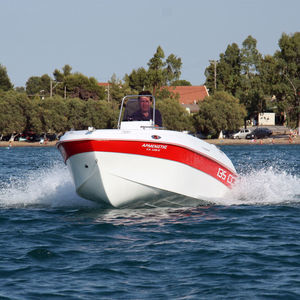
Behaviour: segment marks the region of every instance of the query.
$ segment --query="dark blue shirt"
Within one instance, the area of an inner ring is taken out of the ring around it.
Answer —
[[[151,109],[148,117],[146,117],[142,114],[141,110],[136,111],[132,116],[132,119],[135,121],[148,121],[152,119],[153,121],[153,109]],[[162,118],[159,110],[156,109],[155,112],[155,125],[159,125],[157,126],[162,127]]]

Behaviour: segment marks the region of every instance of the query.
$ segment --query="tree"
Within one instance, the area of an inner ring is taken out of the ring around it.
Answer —
[[[95,128],[101,129],[110,128],[116,127],[118,116],[118,111],[114,109],[113,108],[112,104],[107,102],[108,101],[94,101],[90,99],[86,102],[85,106],[84,113],[85,116],[83,125],[84,123],[85,128],[92,126]]]
[[[39,133],[46,132],[43,127],[42,120],[42,116],[43,112],[42,111],[41,104],[43,100],[40,99],[40,97],[34,97],[33,99],[29,99],[26,103],[26,107],[24,110],[26,118],[26,128],[25,130]]]
[[[255,39],[250,35],[244,40],[243,44],[243,48],[241,50],[241,68],[242,74],[243,74],[248,78],[250,77],[257,72],[258,69],[262,58],[262,56],[259,52],[256,47],[257,43],[257,40]]]
[[[165,99],[161,99],[157,101],[157,103],[156,107],[160,110],[163,120],[163,126],[170,130],[183,131],[187,130],[188,131],[194,131],[191,118],[187,111],[181,106],[177,99],[172,99],[169,98]]]
[[[166,79],[164,75],[163,67],[164,67],[166,63],[163,60],[165,56],[164,52],[160,46],[159,45],[153,57],[149,60],[148,65],[149,66],[148,75],[149,80],[152,87],[153,94],[155,95],[157,89],[163,85],[166,84]]]
[[[279,69],[282,76],[282,80],[285,85],[285,96],[290,104],[290,116],[292,123],[294,120],[294,126],[299,128],[299,134],[300,132],[300,32],[297,32],[291,35],[283,34],[282,35],[279,42],[280,51],[275,52],[275,56],[278,60]]]
[[[113,74],[109,82],[109,86],[108,86],[106,91],[107,93],[107,100],[108,102],[112,102],[112,105],[116,104],[118,105],[120,104],[122,99],[124,96],[132,93],[130,88],[127,83],[128,82],[122,83],[122,81],[118,79],[117,78],[115,74]],[[143,89],[141,89],[136,92],[138,92]]]
[[[240,81],[241,67],[241,59],[240,50],[237,44],[233,42],[233,44],[228,46],[225,52],[225,54],[221,56],[220,60],[220,64],[217,65],[221,68],[222,64],[226,64],[228,67],[223,69],[227,71],[224,75],[222,80],[223,79],[225,89],[224,90],[230,93],[235,96],[240,87],[241,83]]]
[[[134,69],[130,74],[130,75],[125,74],[125,83],[134,91],[138,92],[144,89],[146,89],[150,87],[149,79],[148,78],[148,74],[145,68],[141,67],[136,70]]]
[[[213,136],[213,137],[217,137],[221,130],[235,130],[242,126],[246,115],[246,111],[243,105],[240,104],[238,99],[229,94],[225,92],[217,92],[213,95],[205,98],[203,102],[199,102],[199,112],[194,115],[195,129],[196,127],[197,132],[199,131],[207,135],[209,134]]]
[[[262,58],[258,68],[259,78],[264,96],[264,97],[269,99],[269,106],[272,106],[272,110],[276,113],[280,124],[284,124],[286,120],[286,114],[288,110],[288,102],[285,96],[286,92],[286,84],[282,81],[282,77],[280,74],[280,69],[278,60],[275,56],[267,55]]]
[[[25,100],[26,102],[26,95],[18,93],[14,91],[9,91],[1,94],[0,101],[0,134],[6,135],[15,133],[19,133],[24,131],[26,127],[26,117],[24,113],[22,105]]]
[[[93,77],[89,78],[80,73],[75,73],[69,75],[65,77],[64,84],[66,85],[66,89],[69,96],[69,97],[74,98],[78,98],[82,100],[95,99],[93,100],[104,99],[105,97],[105,91],[103,87],[98,84],[97,80]],[[62,89],[63,89],[61,86],[61,94],[63,93]]]
[[[177,58],[174,54],[170,54],[166,60],[166,65],[165,72],[166,80],[168,85],[172,85],[172,82],[178,80],[181,74],[181,72],[180,70],[182,65],[181,58]]]
[[[55,94],[64,97],[68,96],[72,98],[79,98],[82,100],[87,100],[90,98],[96,100],[105,98],[105,91],[103,87],[99,85],[97,80],[93,77],[88,77],[80,73],[71,73],[72,68],[68,65],[66,65],[62,68],[62,72],[57,69],[55,69],[53,73],[54,77],[53,81],[50,76],[46,74],[40,77],[34,76],[29,78],[26,84],[26,91],[28,95],[33,96],[38,94],[41,95],[46,96]],[[50,93],[50,84],[53,90]]]
[[[42,124],[42,131],[51,133],[55,132],[57,133],[59,132],[63,132],[70,129],[71,127],[68,122],[69,114],[68,107],[65,99],[59,96],[55,96],[51,98],[45,98],[44,100],[40,100],[40,107],[41,111],[40,116]]]
[[[248,117],[255,116],[259,113],[263,112],[267,109],[265,96],[263,89],[263,85],[258,73],[262,59],[262,56],[256,48],[257,41],[253,37],[249,35],[243,42],[243,46],[240,52],[241,56],[240,62],[241,62],[240,86],[237,90],[235,96],[240,99],[241,103],[245,105],[248,111]]]
[[[206,80],[205,84],[209,90],[215,92],[215,86],[214,88],[215,78],[215,71],[217,75],[216,80],[217,91],[225,91],[235,96],[241,88],[241,57],[240,50],[237,44],[233,42],[233,44],[227,46],[225,53],[220,53],[220,58],[215,67],[215,62],[211,61],[210,66],[206,68],[205,72]]]
[[[192,85],[189,81],[185,80],[175,80],[172,82],[172,86],[192,86]]]
[[[153,57],[149,60],[148,65],[148,70],[142,67],[136,70],[134,70],[128,75],[126,74],[124,79],[127,85],[132,89],[133,93],[138,92],[142,90],[151,90],[154,95],[158,92],[161,87],[165,85],[173,85],[173,82],[177,82],[181,74],[181,67],[182,65],[181,58],[179,58],[173,54],[169,55],[164,61],[165,55],[163,50],[159,45]],[[190,85],[190,83],[186,81],[183,81],[183,85]]]
[[[13,88],[13,85],[12,85],[7,73],[6,67],[0,64],[0,91],[7,91]]]
[[[84,118],[85,114],[84,109],[85,111],[85,102],[81,101],[81,99],[77,98],[71,98],[66,102],[67,108],[67,114],[68,120],[67,127],[70,128],[77,130],[83,129],[85,127],[84,124]]]
[[[66,65],[62,68],[63,72],[62,72],[57,69],[54,70],[53,75],[55,79],[56,82],[64,82],[66,76],[72,75],[71,74],[72,68],[71,66],[67,64],[68,65]]]
[[[51,79],[49,75],[45,74],[40,77],[38,76],[33,76],[28,79],[26,83],[26,92],[28,96],[41,95],[49,95],[50,93],[50,81]]]
[[[211,94],[212,94],[215,92],[217,87],[219,91],[221,89],[220,84],[221,83],[216,81],[218,80],[219,82],[217,75],[219,70],[217,69],[217,65],[218,61],[216,61],[210,60],[210,65],[206,68],[204,73],[206,77],[206,79],[205,84]],[[216,88],[215,86],[216,84]]]

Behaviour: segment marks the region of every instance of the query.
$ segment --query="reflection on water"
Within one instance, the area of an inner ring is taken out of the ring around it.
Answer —
[[[117,225],[148,224],[157,224],[161,222],[164,223],[183,223],[186,218],[188,223],[192,223],[194,219],[197,223],[203,219],[213,219],[217,217],[213,213],[213,209],[208,206],[206,207],[173,209],[171,208],[140,209],[120,209],[118,210],[114,209],[105,211],[95,216],[94,221],[97,222],[108,222]]]

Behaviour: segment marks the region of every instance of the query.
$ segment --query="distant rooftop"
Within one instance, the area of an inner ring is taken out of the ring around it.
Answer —
[[[207,89],[205,85],[201,85],[203,86],[166,86],[162,87],[162,89],[166,89],[171,92],[179,95],[179,103],[191,112],[195,112],[199,110],[199,108],[197,104],[199,101],[203,101],[209,94]],[[104,82],[100,82],[99,85],[102,86],[106,87],[112,84],[110,83]]]
[[[111,83],[105,82],[99,82],[98,85],[101,86],[107,87],[107,86],[111,85]]]
[[[203,86],[168,86],[162,87],[176,94],[179,94],[179,100],[180,104],[186,105],[195,104],[199,102],[199,101],[203,101],[205,97],[209,96],[208,90],[207,89],[205,85],[201,85]]]

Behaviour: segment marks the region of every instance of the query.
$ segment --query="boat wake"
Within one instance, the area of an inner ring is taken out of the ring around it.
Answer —
[[[73,183],[66,166],[59,162],[55,162],[51,168],[40,169],[23,174],[19,177],[13,178],[7,183],[3,184],[0,189],[0,207],[17,207],[40,206],[54,207],[93,206],[93,203],[78,196],[75,191]]]
[[[283,204],[300,203],[300,177],[296,175],[293,175],[285,171],[276,170],[273,166],[259,170],[255,170],[249,171],[245,174],[241,174],[233,188],[224,198],[216,202],[216,204],[223,205],[270,205]]]
[[[21,175],[21,177],[13,178],[7,183],[2,183],[0,189],[0,207],[26,207],[43,206],[55,208],[64,207],[98,207],[100,206],[80,197],[76,194],[74,185],[67,168],[61,162],[55,162],[52,167],[32,171]],[[232,190],[230,190],[224,198],[207,202],[206,204],[221,205],[227,206],[234,205],[274,205],[283,204],[300,203],[300,180],[299,176],[290,174],[285,171],[279,171],[271,167],[265,169],[248,171],[240,176]],[[177,203],[180,202],[184,206],[185,201],[183,196],[177,196],[181,199],[175,199]],[[169,203],[172,207],[173,200],[166,199],[165,203]],[[205,205],[203,202],[199,205]]]

